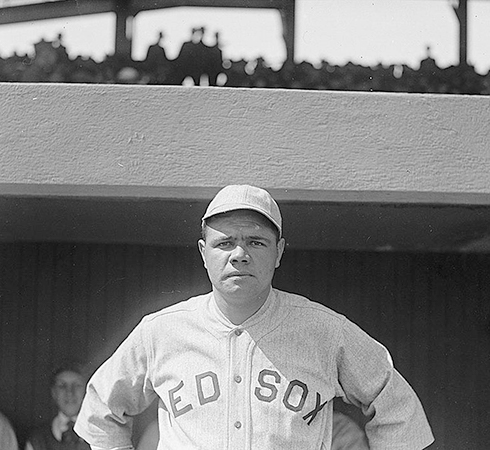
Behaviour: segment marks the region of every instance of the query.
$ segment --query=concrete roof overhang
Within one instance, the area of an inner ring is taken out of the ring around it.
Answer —
[[[281,206],[284,222],[284,233],[290,248],[314,250],[449,252],[490,252],[490,207],[485,196],[438,195],[427,193],[392,193],[331,192],[296,190],[271,190]],[[70,192],[65,186],[59,189],[54,186],[35,186],[22,193],[16,185],[9,190],[5,185],[0,193],[0,242],[72,242],[117,243],[171,246],[194,246],[200,234],[200,219],[208,202],[218,189],[210,188],[90,187],[73,187]]]

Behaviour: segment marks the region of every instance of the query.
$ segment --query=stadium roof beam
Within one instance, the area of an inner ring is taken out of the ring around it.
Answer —
[[[116,55],[127,58],[131,58],[131,30],[128,30],[128,24],[136,14],[142,11],[146,11],[178,7],[209,7],[232,8],[275,9],[280,12],[283,26],[283,32],[287,53],[287,61],[294,62],[295,20],[295,0],[57,0],[38,3],[31,3],[27,0],[25,4],[0,8],[0,24],[8,24],[60,18],[73,17],[84,15],[106,13],[111,12],[116,14],[116,24],[115,51]]]

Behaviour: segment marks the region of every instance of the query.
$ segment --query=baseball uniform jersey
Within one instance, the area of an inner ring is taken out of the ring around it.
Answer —
[[[372,450],[423,449],[433,441],[432,434],[420,402],[410,386],[394,368],[387,350],[348,319],[324,306],[297,295],[271,289],[268,299],[258,312],[240,325],[234,325],[219,311],[212,293],[196,297],[146,316],[110,358],[99,368],[90,381],[75,429],[90,445],[109,449],[131,447],[131,417],[142,411],[158,397],[158,417],[161,441],[159,450],[282,450],[331,449],[333,397],[339,397],[361,408],[370,419],[365,428]]]

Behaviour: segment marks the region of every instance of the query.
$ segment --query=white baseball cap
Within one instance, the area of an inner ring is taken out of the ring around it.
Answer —
[[[254,186],[246,185],[228,185],[220,190],[209,204],[207,209],[202,219],[202,222],[211,217],[218,214],[236,210],[250,210],[255,211],[263,215],[273,223],[277,228],[279,232],[279,237],[282,237],[282,219],[279,207],[276,202],[266,190]]]

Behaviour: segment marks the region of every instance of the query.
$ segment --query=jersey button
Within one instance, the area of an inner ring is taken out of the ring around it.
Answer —
[[[242,334],[242,330],[240,329],[236,329],[235,331],[235,335],[238,336],[240,336]]]
[[[234,378],[235,382],[237,383],[241,383],[242,379],[243,378],[239,375],[236,375]]]
[[[242,425],[240,421],[236,421],[234,425],[236,429],[240,429]]]

